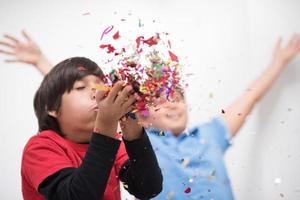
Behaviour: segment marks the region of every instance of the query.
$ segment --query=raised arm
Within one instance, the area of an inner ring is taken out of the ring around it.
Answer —
[[[281,39],[278,39],[277,43],[275,47],[272,60],[270,64],[257,79],[253,81],[245,92],[240,96],[226,109],[224,111],[222,115],[233,137],[236,134],[243,124],[246,118],[250,113],[255,105],[268,90],[283,70],[294,57],[299,53],[300,49],[300,34],[295,34],[289,41],[287,45],[284,48],[281,43]]]
[[[53,66],[49,61],[44,55],[37,44],[32,39],[25,31],[22,31],[22,35],[24,36],[25,40],[25,42],[23,42],[11,35],[7,34],[4,35],[4,39],[0,41],[0,45],[2,49],[0,49],[0,53],[6,55],[10,56],[12,57],[5,60],[5,61],[10,63],[19,62],[30,64],[37,68],[43,75],[45,75],[51,70]]]

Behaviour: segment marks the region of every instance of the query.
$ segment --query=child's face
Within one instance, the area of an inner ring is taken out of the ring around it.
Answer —
[[[63,94],[60,108],[58,113],[56,117],[60,126],[61,131],[65,134],[65,137],[75,142],[89,142],[91,135],[94,125],[98,110],[96,101],[94,97],[96,92],[92,89],[96,86],[94,85],[103,83],[99,78],[93,75],[88,75],[80,80],[75,82],[72,89],[69,93],[67,91]]]
[[[187,106],[184,99],[180,93],[176,91],[170,101],[163,101],[159,102],[158,106],[152,107],[150,109],[150,114],[148,118],[139,117],[141,123],[145,126],[149,126],[161,129],[165,131],[170,131],[175,135],[177,136],[185,130],[187,123],[188,116],[187,113]]]

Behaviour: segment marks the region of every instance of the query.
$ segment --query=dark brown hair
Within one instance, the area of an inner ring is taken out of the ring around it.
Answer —
[[[103,81],[103,73],[99,66],[96,63],[89,59],[84,57],[74,57],[65,60],[59,63],[46,75],[41,84],[35,95],[34,100],[34,107],[35,113],[37,117],[39,126],[39,131],[48,130],[52,130],[58,133],[58,134],[63,135],[63,133],[61,132],[59,124],[56,119],[48,114],[49,111],[55,111],[59,113],[59,108],[60,110],[62,96],[65,92],[69,93],[72,89],[75,82],[83,78],[88,75],[94,75],[100,77]]]

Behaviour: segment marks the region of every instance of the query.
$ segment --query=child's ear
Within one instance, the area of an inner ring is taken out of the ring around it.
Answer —
[[[48,111],[48,115],[53,116],[51,117],[57,118],[58,116],[58,115],[57,111]]]

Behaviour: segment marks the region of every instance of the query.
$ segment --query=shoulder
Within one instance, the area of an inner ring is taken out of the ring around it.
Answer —
[[[30,138],[25,146],[23,151],[23,155],[28,151],[35,149],[49,149],[57,147],[57,148],[66,146],[66,142],[64,138],[62,137],[57,133],[51,130],[46,130],[41,132],[40,132]]]

